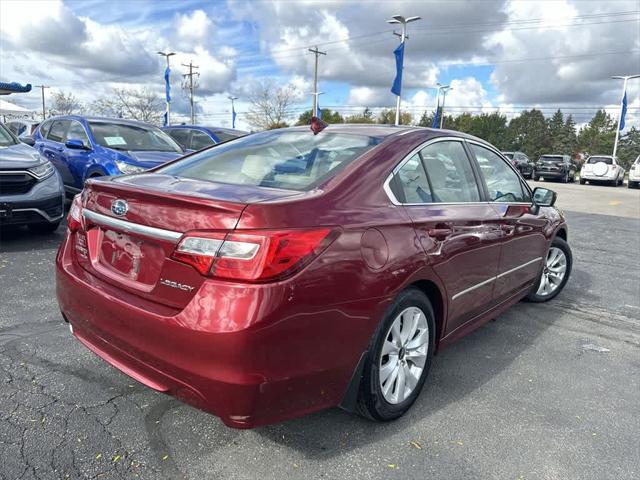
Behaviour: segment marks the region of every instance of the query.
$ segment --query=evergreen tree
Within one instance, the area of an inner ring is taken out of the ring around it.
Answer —
[[[608,154],[612,153],[615,136],[616,123],[611,116],[607,114],[605,110],[598,110],[587,126],[582,129],[578,136],[578,144],[580,151],[589,155],[600,154]]]
[[[524,111],[517,117],[513,118],[510,122],[506,131],[505,140],[506,148],[523,152],[533,160],[537,160],[541,155],[550,153],[551,145],[549,139],[547,122],[542,112],[536,109],[528,111]]]
[[[344,123],[344,119],[343,118],[338,111],[333,111],[330,109],[321,109],[322,117],[323,121],[329,124]],[[296,124],[297,125],[309,125],[311,122],[312,113],[311,110],[307,110],[300,115]]]
[[[569,154],[564,149],[566,144],[563,140],[564,130],[565,124],[562,112],[559,108],[548,121],[549,138],[551,147],[551,153],[562,154]]]
[[[628,170],[631,165],[640,153],[640,131],[635,127],[631,127],[627,134],[626,134],[619,139],[617,155],[621,164]]]

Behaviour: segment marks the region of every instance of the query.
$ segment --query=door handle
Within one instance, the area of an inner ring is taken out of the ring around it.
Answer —
[[[506,235],[511,235],[513,234],[515,230],[515,226],[511,225],[506,225],[502,224],[500,228]]]
[[[55,150],[59,152],[62,152],[63,150],[63,148],[61,147],[56,147]]]
[[[427,233],[429,236],[438,240],[444,240],[453,233],[453,229],[450,227],[442,224],[438,224],[433,228],[427,229]]]

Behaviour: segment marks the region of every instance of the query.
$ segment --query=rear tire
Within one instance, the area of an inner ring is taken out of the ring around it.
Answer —
[[[418,396],[424,384],[431,364],[435,343],[435,319],[431,303],[423,292],[415,288],[410,288],[400,293],[386,312],[371,340],[361,382],[357,410],[359,414],[375,421],[390,421],[400,417],[409,409]],[[402,342],[403,334],[407,334],[406,339]],[[381,381],[381,374],[387,377]]]
[[[552,299],[562,291],[566,284],[570,276],[572,268],[572,253],[568,243],[559,237],[555,237],[552,242],[548,251],[542,268],[535,284],[532,290],[526,298],[528,301],[537,303],[546,302]],[[562,272],[561,278],[557,277]]]
[[[43,223],[29,224],[28,227],[33,233],[40,234],[50,234],[56,231],[60,225],[60,221],[50,223]]]
[[[585,185],[586,184],[586,180],[585,180],[582,178],[580,178],[579,182],[581,185]]]

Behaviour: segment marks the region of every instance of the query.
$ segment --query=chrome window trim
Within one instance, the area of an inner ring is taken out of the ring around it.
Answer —
[[[87,219],[101,225],[125,231],[125,232],[139,234],[145,236],[176,243],[183,235],[182,233],[164,229],[139,224],[119,219],[98,213],[87,209],[83,209],[83,216]]]
[[[483,286],[494,281],[498,279],[506,276],[516,271],[532,264],[543,260],[543,257],[537,257],[516,267],[489,278],[481,282],[461,291],[457,293],[452,296],[452,301],[458,298],[463,295]]]

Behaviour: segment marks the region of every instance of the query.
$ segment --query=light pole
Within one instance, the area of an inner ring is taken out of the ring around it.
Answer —
[[[169,57],[175,55],[175,52],[166,52],[158,51],[157,53],[162,56],[166,58],[165,83],[166,83],[165,87],[166,109],[166,122],[167,126],[170,125],[170,89],[169,78],[170,66]]]
[[[239,98],[238,97],[232,96],[228,96],[228,98],[231,102],[232,111],[232,128],[235,129],[235,121],[236,115],[234,105],[234,101]]]
[[[393,15],[391,20],[387,20],[387,23],[392,24],[400,24],[402,27],[401,34],[399,35],[401,40],[399,44],[403,44],[408,37],[406,34],[406,25],[421,18],[420,16],[415,16],[406,18],[400,15]],[[400,125],[400,114],[401,92],[401,84],[398,92],[396,104],[396,110],[395,125]],[[402,64],[399,68],[403,69],[404,55],[403,51],[402,58]]]
[[[318,92],[318,67],[319,55],[326,55],[326,52],[319,51],[317,45],[314,49],[309,49],[309,51],[315,55],[314,81],[314,92],[312,93],[313,97],[313,101],[312,112],[311,117],[316,116],[317,111],[318,107],[318,95],[320,95],[320,92]]]
[[[633,75],[629,76],[611,76],[612,79],[623,79],[623,92],[620,107],[620,111],[618,117],[615,140],[614,145],[613,154],[614,158],[616,156],[619,137],[620,127],[621,122],[622,118],[622,111],[623,107],[622,102],[626,93],[627,83],[629,79],[638,78],[640,77],[640,75]]]
[[[444,125],[444,111],[446,95],[448,91],[452,89],[453,88],[448,85],[442,85],[438,84],[439,91],[442,93],[442,102],[440,116],[440,129],[442,129]]]

